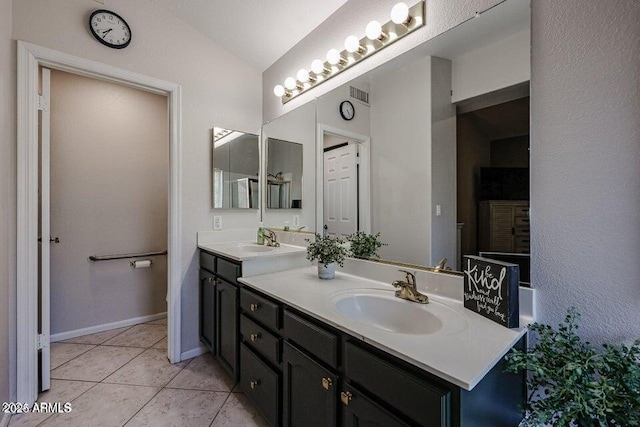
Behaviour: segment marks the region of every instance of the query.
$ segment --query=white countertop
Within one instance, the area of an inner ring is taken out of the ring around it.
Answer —
[[[492,368],[526,332],[524,328],[508,329],[464,308],[461,301],[429,293],[430,303],[425,305],[398,299],[399,303],[406,303],[408,313],[415,309],[426,310],[443,320],[443,327],[438,331],[425,335],[391,332],[349,319],[336,309],[335,302],[348,293],[390,295],[395,289],[389,284],[338,272],[333,280],[318,280],[316,267],[305,267],[291,270],[251,277],[241,277],[239,281],[328,324],[467,390],[473,389]]]
[[[278,247],[272,247],[244,241],[230,242],[217,243],[199,244],[198,248],[220,255],[224,256],[237,261],[246,261],[260,259],[266,259],[274,257],[288,256],[289,255],[306,253],[306,248],[304,247],[282,244]]]

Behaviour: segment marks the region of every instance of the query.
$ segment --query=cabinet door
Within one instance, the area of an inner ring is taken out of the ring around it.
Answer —
[[[283,356],[283,417],[284,425],[289,427],[304,426],[332,427],[337,425],[337,414],[336,410],[337,398],[337,376],[332,373],[310,358],[299,351],[288,343],[284,343]]]
[[[342,423],[343,427],[406,427],[410,425],[400,420],[386,410],[370,400],[350,385],[344,384],[341,394],[342,412]]]
[[[509,205],[491,205],[491,246],[490,250],[494,251],[509,252],[513,252],[514,246],[514,207]]]
[[[236,286],[218,278],[216,283],[216,343],[217,355],[222,365],[233,377],[237,382],[238,372],[238,290]]]
[[[200,340],[211,352],[215,354],[215,296],[215,277],[210,273],[204,269],[200,269]]]

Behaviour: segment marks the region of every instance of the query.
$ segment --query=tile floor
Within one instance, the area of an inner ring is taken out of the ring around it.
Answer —
[[[206,354],[172,365],[167,360],[166,318],[151,322],[80,337],[51,344],[51,390],[39,395],[39,402],[71,402],[72,412],[58,414],[36,413],[14,415],[10,420],[9,427],[36,426],[92,427],[141,426],[207,426],[216,427],[229,426],[268,426],[242,393],[234,389],[234,383],[210,354]]]

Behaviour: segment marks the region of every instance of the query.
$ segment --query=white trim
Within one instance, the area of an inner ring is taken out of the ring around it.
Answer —
[[[124,320],[111,323],[93,326],[89,327],[55,334],[50,336],[50,342],[57,342],[78,337],[97,333],[124,327],[131,326],[156,320],[164,318],[167,316],[167,312],[143,316]]]
[[[193,349],[185,352],[181,354],[181,360],[187,360],[198,356],[207,353],[209,350],[205,347],[200,345],[200,346]]]
[[[342,136],[357,141],[359,145],[359,156],[360,160],[359,177],[359,205],[360,213],[359,218],[360,226],[360,230],[371,234],[371,201],[370,178],[370,153],[371,149],[370,144],[371,138],[369,136],[356,133],[321,123],[317,123],[317,130],[316,139],[317,143],[316,162],[316,229],[318,233],[322,234],[323,230],[324,204],[324,150],[323,141],[325,132]]]
[[[4,413],[0,419],[0,427],[7,427],[9,424],[9,420],[10,422],[11,415],[7,413]]]
[[[116,83],[167,96],[168,102],[170,159],[169,164],[168,251],[168,358],[174,364],[181,360],[180,346],[181,340],[181,170],[181,87],[176,84],[21,41],[18,41],[17,134],[17,330],[17,401],[32,403],[37,399],[37,354],[36,345],[38,308],[37,303],[38,268],[37,263],[38,211],[38,136],[37,105],[38,67],[42,66]]]

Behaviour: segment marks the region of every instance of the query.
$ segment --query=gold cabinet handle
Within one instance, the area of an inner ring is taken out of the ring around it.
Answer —
[[[332,385],[332,379],[330,378],[322,378],[322,385],[325,390],[328,390]]]
[[[210,283],[214,282],[213,281],[213,279],[211,277],[207,277],[207,281]]]
[[[260,305],[256,303],[251,303],[250,306],[250,311],[254,312],[258,310],[260,307]]]
[[[251,333],[250,335],[250,339],[252,342],[256,342],[261,336],[260,337],[260,333]]]
[[[341,400],[344,405],[349,405],[349,403],[352,399],[353,396],[351,392],[341,392]]]
[[[256,381],[250,381],[250,386],[252,390],[254,390],[259,386],[260,382],[259,380],[254,380]]]

